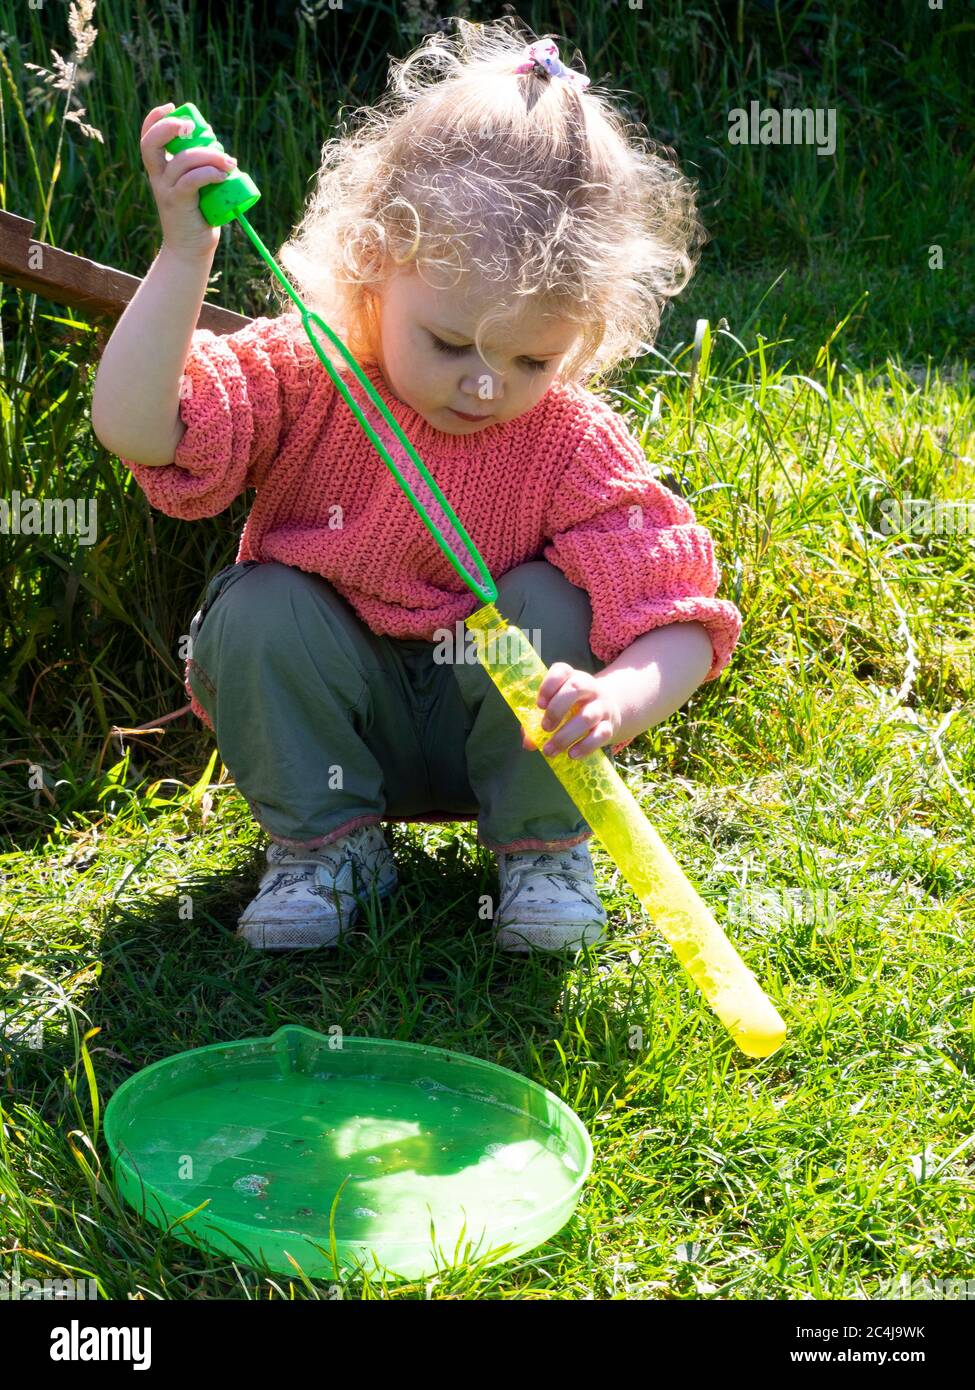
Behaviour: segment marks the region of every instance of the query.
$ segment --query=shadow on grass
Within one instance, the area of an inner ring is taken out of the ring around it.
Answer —
[[[491,920],[478,915],[498,902],[497,868],[492,856],[459,828],[439,827],[428,849],[412,831],[386,826],[386,833],[398,865],[400,883],[388,898],[363,900],[363,910],[335,947],[268,953],[256,951],[236,935],[237,918],[255,893],[265,865],[263,844],[231,869],[179,875],[175,886],[153,887],[153,855],[143,856],[127,884],[120,884],[90,953],[101,961],[98,977],[84,996],[84,1013],[101,1031],[91,1050],[107,1049],[105,1084],[111,1090],[133,1071],[180,1050],[269,1033],[288,1022],[325,1032],[336,1027],[351,1035],[392,1038],[463,1051],[521,1069],[535,1047],[561,1035],[558,1007],[566,973],[591,956],[513,956],[495,948]],[[74,1063],[68,1036],[64,1052],[48,1037],[42,1054],[48,1067]]]

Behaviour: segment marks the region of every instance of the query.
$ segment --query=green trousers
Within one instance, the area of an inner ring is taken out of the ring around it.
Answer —
[[[377,637],[326,579],[282,563],[246,561],[225,567],[210,580],[203,605],[191,622],[190,686],[212,722],[220,754],[254,816],[272,840],[294,849],[320,847],[357,827],[387,819],[449,820],[476,815],[478,840],[492,850],[562,849],[590,838],[592,832],[539,751],[522,748],[519,723],[476,658],[462,622],[447,641]],[[499,611],[525,632],[548,667],[558,660],[594,673],[602,666],[587,644],[592,618],[589,596],[545,560],[522,563],[497,580]]]

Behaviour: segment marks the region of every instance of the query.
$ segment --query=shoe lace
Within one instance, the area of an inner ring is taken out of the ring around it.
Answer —
[[[328,878],[337,879],[347,864],[355,871],[362,872],[363,864],[362,857],[369,839],[363,832],[366,826],[348,837],[322,846],[313,851],[290,850],[284,855],[272,859],[270,867],[278,869],[301,868],[312,872],[313,879],[324,886],[328,886]]]
[[[587,858],[569,851],[527,852],[505,855],[506,876],[510,882],[522,883],[526,877],[537,875],[550,877],[555,876],[581,883],[591,883],[591,869]]]

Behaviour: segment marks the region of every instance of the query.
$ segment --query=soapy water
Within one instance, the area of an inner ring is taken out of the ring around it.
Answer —
[[[206,1120],[188,1120],[178,1093],[155,1107],[141,1144],[136,1115],[127,1140],[147,1182],[163,1188],[188,1210],[205,1201],[213,1221],[261,1222],[261,1228],[300,1232],[317,1241],[327,1240],[330,1208],[341,1187],[335,1215],[336,1238],[359,1241],[405,1231],[421,1245],[428,1245],[431,1218],[444,1249],[463,1234],[476,1243],[486,1231],[501,1230],[500,1241],[571,1191],[580,1167],[543,1119],[482,1092],[455,1090],[430,1076],[399,1082],[378,1075],[333,1073],[245,1075],[207,1088]],[[174,1180],[175,1155],[206,1156],[197,1180]],[[257,1128],[246,1120],[260,1112],[267,1127]],[[165,1153],[159,1150],[159,1133],[168,1135]],[[233,1143],[234,1129],[247,1143]],[[450,1103],[431,1107],[430,1100]]]

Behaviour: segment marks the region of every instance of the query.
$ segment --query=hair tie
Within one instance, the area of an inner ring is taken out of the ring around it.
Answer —
[[[537,64],[551,77],[563,79],[583,90],[590,84],[590,78],[565,66],[560,60],[556,43],[550,39],[544,39],[526,46],[522,61],[514,69],[515,73],[532,72]]]

